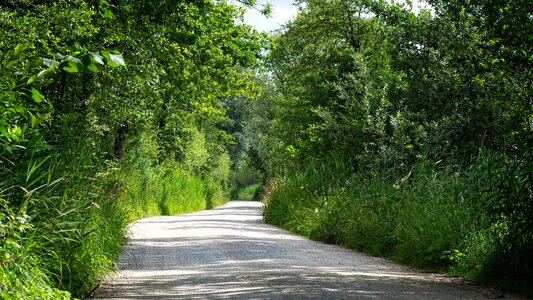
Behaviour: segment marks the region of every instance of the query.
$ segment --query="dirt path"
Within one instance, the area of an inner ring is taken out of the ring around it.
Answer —
[[[220,208],[182,216],[147,218],[131,224],[131,238],[125,248],[119,264],[121,270],[97,291],[95,299],[471,299],[514,298],[493,290],[471,285],[435,274],[408,269],[379,258],[371,257],[335,246],[316,243],[263,223],[261,215],[262,203],[234,201]]]

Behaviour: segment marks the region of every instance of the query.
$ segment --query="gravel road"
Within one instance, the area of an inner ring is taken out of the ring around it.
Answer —
[[[266,224],[262,220],[262,203],[256,202],[232,201],[226,205],[215,209],[192,214],[169,217],[155,217],[140,220],[131,224],[130,229],[131,236],[119,261],[120,271],[109,277],[95,293],[94,299],[496,299],[520,299],[500,292],[436,274],[407,268],[379,258],[372,257],[336,246],[317,243]]]

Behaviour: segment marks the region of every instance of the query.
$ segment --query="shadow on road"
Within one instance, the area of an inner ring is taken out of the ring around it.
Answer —
[[[388,262],[382,259],[371,257],[335,246],[316,243],[264,224],[261,217],[262,205],[257,202],[233,202],[224,207],[189,215],[143,219],[133,224],[131,228],[132,236],[125,248],[119,264],[120,272],[98,291],[95,298],[100,299],[486,299],[502,295],[493,291],[470,285],[434,274],[418,272]]]

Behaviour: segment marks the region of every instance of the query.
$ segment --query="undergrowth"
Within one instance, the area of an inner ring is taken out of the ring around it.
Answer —
[[[230,179],[231,186],[229,190],[230,198],[236,200],[258,200],[261,193],[262,188],[261,181],[262,177],[260,172],[255,169],[250,165],[248,156],[241,161],[241,162],[235,169]]]
[[[261,188],[261,184],[255,183],[257,184],[253,184],[242,187],[237,187],[239,186],[233,187],[230,191],[230,195],[231,199],[238,200],[257,200]]]
[[[533,250],[532,177],[533,162],[529,155],[513,159],[484,155],[467,169],[456,166],[443,166],[423,158],[411,169],[403,172],[386,169],[370,174],[356,172],[340,161],[310,163],[305,169],[275,180],[269,185],[263,199],[266,203],[265,218],[267,222],[314,239],[341,245],[418,267],[437,270],[532,295],[532,262],[530,254]]]
[[[126,224],[122,209],[115,204],[114,197],[116,193],[113,187],[113,181],[101,174],[95,174],[86,153],[79,151],[76,159],[56,156],[36,157],[27,161],[24,177],[13,176],[10,181],[2,182],[0,233],[3,237],[0,246],[0,274],[3,278],[0,288],[0,295],[5,299],[58,299],[69,298],[71,292],[74,297],[81,297],[94,287],[104,274],[113,267],[113,261],[117,256],[124,238],[123,229]]]
[[[167,215],[196,211],[222,204],[227,200],[220,183],[203,179],[179,168],[178,163],[164,163],[154,166],[143,165],[141,160],[137,162],[125,161],[121,163],[109,161],[107,165],[94,165],[84,147],[77,147],[78,151],[68,154],[51,153],[47,156],[32,157],[20,168],[26,172],[17,170],[16,175],[0,183],[0,299],[58,299],[83,298],[91,292],[108,272],[113,269],[125,239],[125,228],[130,221],[146,216]]]
[[[118,201],[127,211],[129,221],[148,216],[169,215],[191,212],[201,210],[206,208],[205,189],[205,184],[199,177],[195,177],[171,164],[167,164],[156,167],[152,167],[142,170],[134,168],[130,170],[121,172],[117,175],[118,181],[122,184],[122,188],[125,192],[120,195]]]

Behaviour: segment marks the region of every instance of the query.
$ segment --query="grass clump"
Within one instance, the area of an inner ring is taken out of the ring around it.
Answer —
[[[80,150],[74,159],[42,157],[35,157],[27,162],[27,170],[25,178],[13,177],[11,182],[4,182],[1,195],[0,232],[4,237],[0,242],[0,275],[3,279],[0,285],[0,293],[4,299],[67,299],[71,297],[82,297],[92,289],[107,271],[113,268],[113,260],[117,257],[124,239],[123,229],[127,224],[122,212],[113,200],[115,193],[110,180],[104,176],[93,176],[94,169],[89,163],[88,156]]]

